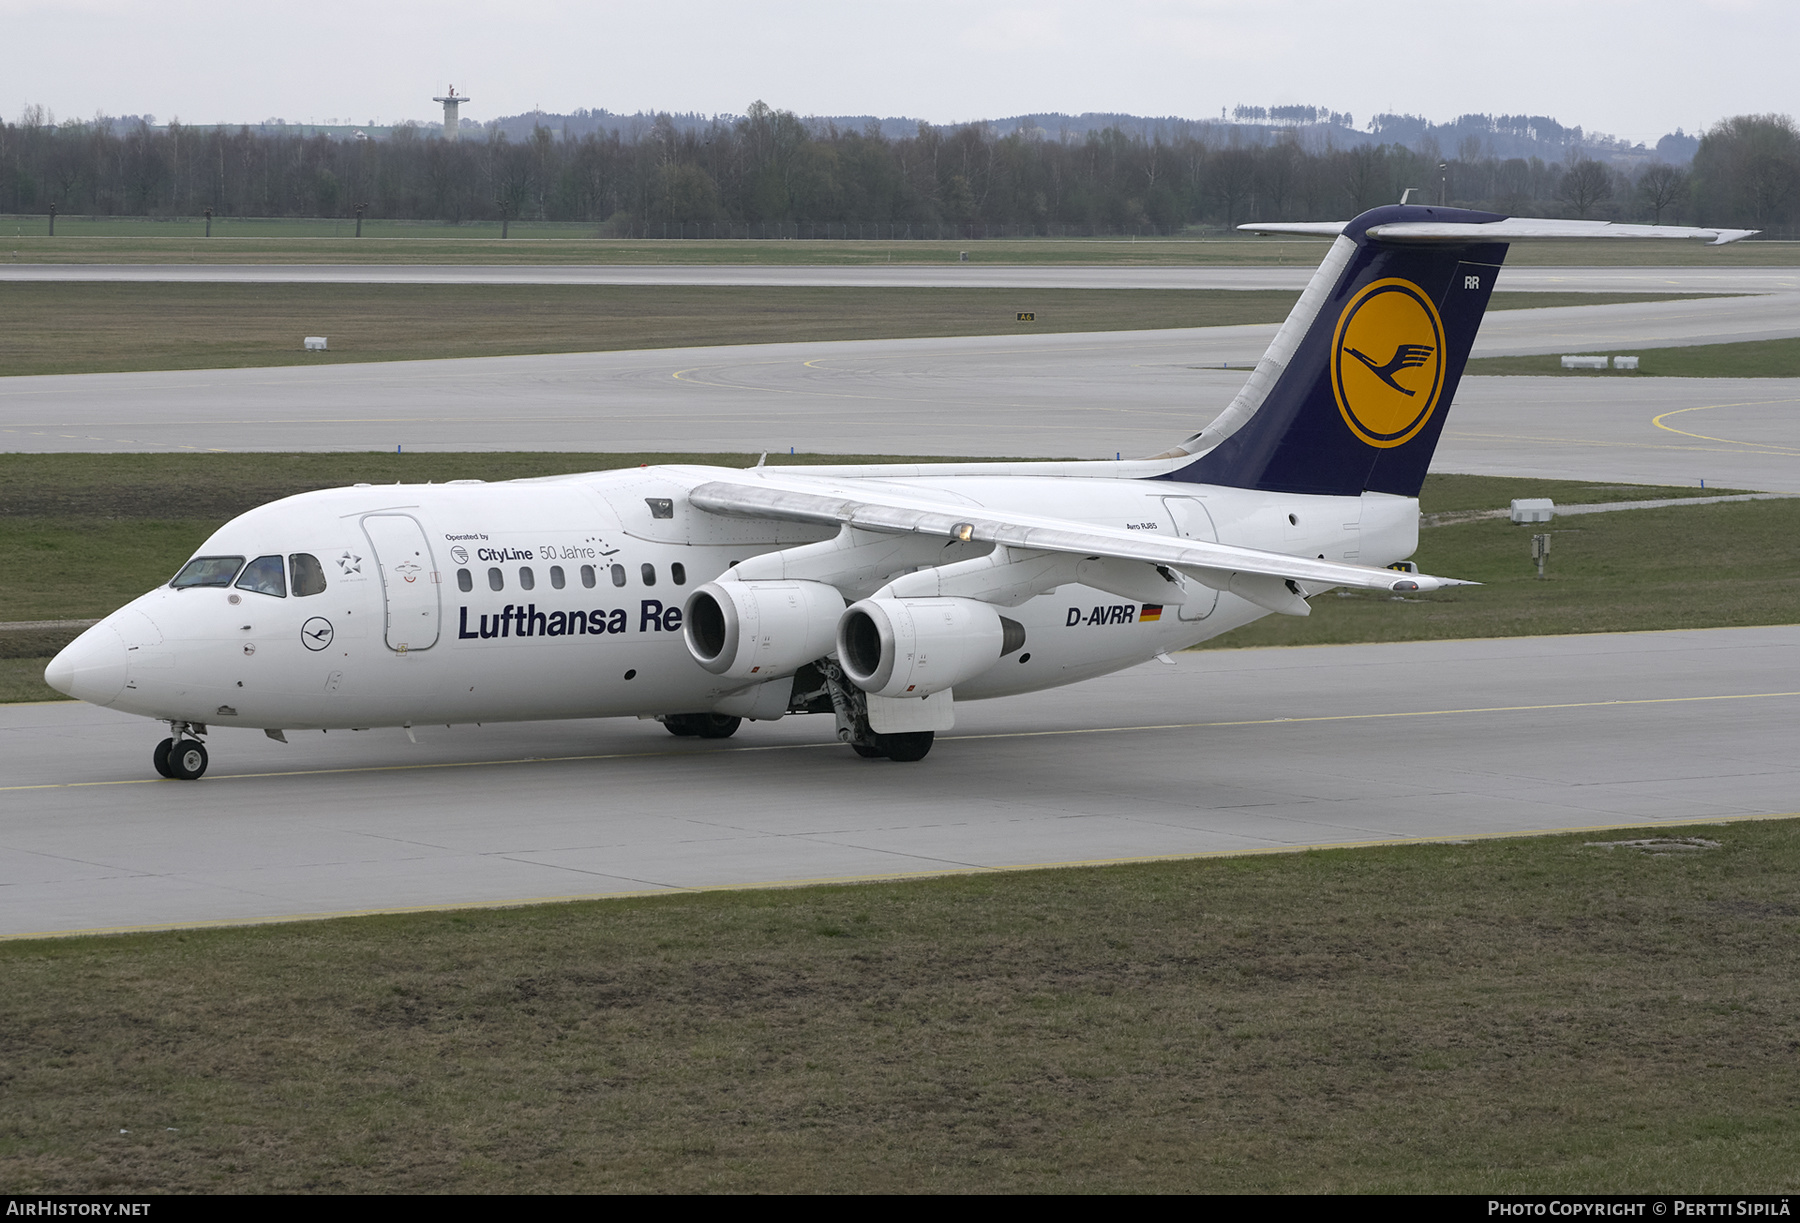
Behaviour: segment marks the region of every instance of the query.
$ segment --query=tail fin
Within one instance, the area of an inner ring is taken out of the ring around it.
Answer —
[[[1371,210],[1345,226],[1242,392],[1219,418],[1181,448],[1201,456],[1165,479],[1285,492],[1351,496],[1370,491],[1417,496],[1508,245],[1479,233],[1485,224],[1506,220],[1497,214],[1420,206],[1390,206]],[[1383,236],[1420,222],[1450,228],[1427,239]]]

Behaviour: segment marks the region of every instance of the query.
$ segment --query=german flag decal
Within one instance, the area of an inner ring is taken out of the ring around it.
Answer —
[[[1159,621],[1163,606],[1146,604],[1142,606],[1138,619],[1140,623]]]

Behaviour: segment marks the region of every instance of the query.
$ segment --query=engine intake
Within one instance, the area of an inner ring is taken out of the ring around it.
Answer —
[[[837,655],[845,673],[856,686],[873,695],[888,697],[925,697],[983,673],[1025,641],[1022,625],[1000,616],[992,605],[966,598],[897,599],[878,597],[859,601],[844,612],[836,627]]]
[[[717,581],[701,585],[686,599],[683,621],[684,641],[692,656],[705,670],[728,678],[759,682],[793,674],[802,666],[832,652],[837,622],[844,609],[844,599],[833,586],[807,581]]]

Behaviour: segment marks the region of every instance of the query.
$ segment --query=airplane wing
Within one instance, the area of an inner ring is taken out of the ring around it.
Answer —
[[[1230,591],[1277,612],[1304,614],[1304,604],[1293,584],[1304,583],[1314,592],[1337,586],[1396,592],[1416,592],[1477,583],[1288,555],[1207,541],[1125,531],[1066,520],[954,505],[920,494],[772,474],[740,482],[717,480],[699,485],[688,494],[691,505],[710,513],[850,527],[875,533],[928,535],[966,542],[989,542],[1015,551],[1131,561],[1177,570],[1215,589]]]

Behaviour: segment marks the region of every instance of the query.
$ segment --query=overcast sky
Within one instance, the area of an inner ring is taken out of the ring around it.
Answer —
[[[1299,0],[1116,0],[1112,3],[973,4],[965,2],[761,4],[691,0],[672,5],[520,1],[310,0],[284,5],[115,0],[0,0],[0,106],[10,120],[34,102],[63,118],[145,113],[197,123],[437,120],[442,110],[429,100],[451,84],[474,99],[462,113],[476,120],[532,110],[666,110],[741,113],[753,99],[804,114],[906,115],[944,123],[1038,111],[1105,111],[1207,118],[1232,105],[1314,104],[1352,113],[1361,127],[1379,111],[1413,112],[1441,122],[1467,112],[1547,114],[1567,124],[1650,142],[1679,126],[1693,133],[1731,114],[1797,111],[1800,5],[1788,0],[1511,0],[1505,3],[1349,4]]]

